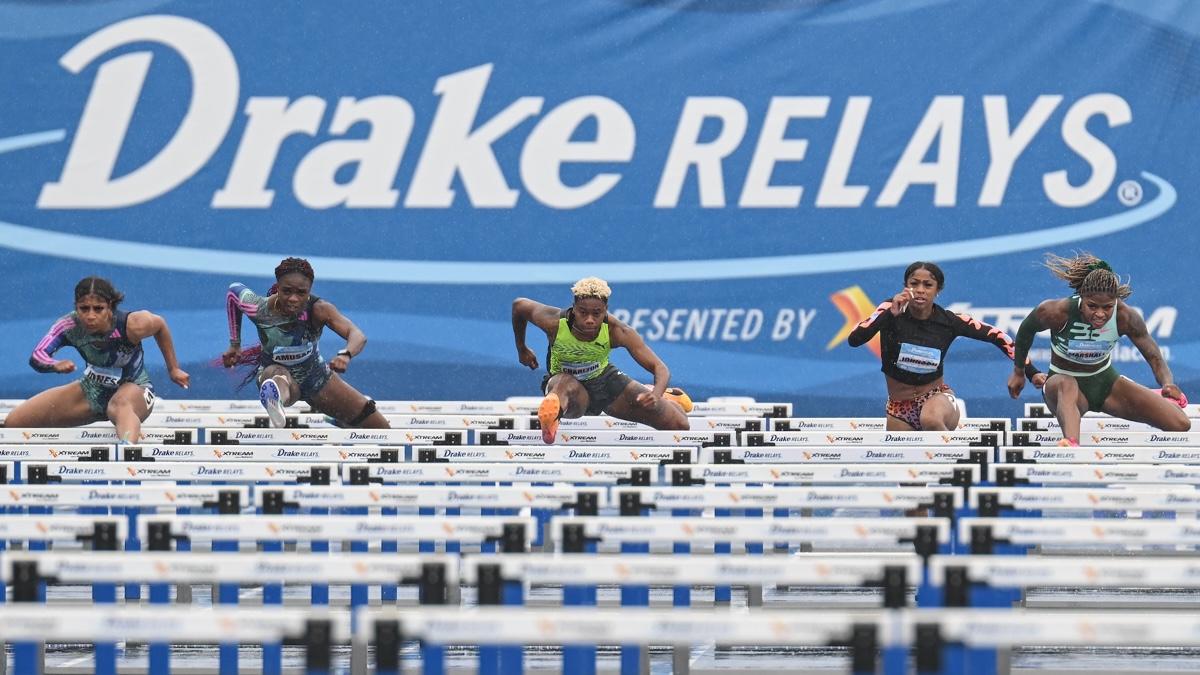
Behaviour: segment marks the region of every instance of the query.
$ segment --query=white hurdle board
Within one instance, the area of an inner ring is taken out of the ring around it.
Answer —
[[[977,464],[931,464],[912,465],[882,464],[704,464],[691,467],[666,467],[668,478],[679,472],[686,472],[689,481],[704,481],[700,484],[776,483],[829,484],[883,484],[894,485],[904,483],[931,484],[948,483],[955,480],[957,475],[966,475],[972,485],[977,484],[981,476],[981,467]]]
[[[560,429],[555,442],[570,445],[588,445],[611,446],[632,445],[655,446],[683,445],[704,446],[712,445],[733,446],[735,433],[728,431],[714,430],[678,431],[640,430],[636,431],[616,430],[585,430],[571,432]],[[544,445],[541,432],[536,430],[490,430],[478,432],[478,443],[482,445]]]
[[[649,487],[623,487],[613,488],[614,500],[625,494],[636,494],[639,504],[662,511],[669,509],[696,509],[719,508],[729,509],[824,508],[913,509],[932,506],[941,494],[957,509],[963,505],[963,490],[954,486],[936,487],[906,486],[883,487],[877,486],[755,487],[671,486]]]
[[[46,551],[40,552],[6,551],[0,570],[0,579],[9,584],[14,581],[13,564],[32,563],[40,577],[54,578],[57,583],[77,584],[108,583],[197,583],[395,584],[402,579],[418,577],[424,564],[442,564],[451,585],[457,580],[459,557],[436,554],[366,553],[351,554],[290,552],[286,554],[247,552],[231,555],[227,552],[164,552],[146,551],[137,553],[97,551]]]
[[[1113,433],[1133,431],[1156,431],[1155,427],[1146,423],[1136,422],[1108,416],[1094,416],[1085,414],[1080,421],[1080,430],[1083,435],[1092,432],[1104,432]],[[1025,417],[1016,419],[1014,429],[1022,431],[1043,431],[1061,434],[1061,428],[1056,418]],[[1200,430],[1200,426],[1196,418],[1192,418],[1192,430]]]
[[[1034,518],[961,518],[958,524],[959,541],[971,542],[977,528],[984,528],[989,531],[992,539],[1013,544],[1033,546],[1051,544],[1118,546],[1179,545],[1190,547],[1200,546],[1200,522],[1193,520],[1139,519],[1132,520],[1103,518],[1099,519],[1038,517]]]
[[[982,454],[985,460],[991,453],[991,449],[977,446],[959,445],[865,446],[855,445],[839,446],[789,445],[739,446],[728,448],[707,447],[701,450],[702,463],[740,462],[755,463],[862,463],[870,462],[909,463],[969,462],[977,460],[971,453]],[[725,459],[718,460],[718,455]]]
[[[11,604],[0,615],[0,632],[8,642],[101,643],[123,642],[216,644],[221,643],[257,644],[278,642],[287,637],[302,638],[308,621],[317,620],[331,622],[331,640],[343,643],[351,638],[349,617],[334,613],[317,612],[313,610],[259,609],[234,609],[218,606],[199,611],[191,607],[118,607],[114,605],[93,605],[85,607],[56,608],[43,605]]]
[[[993,464],[988,467],[990,482],[1000,486],[1014,485],[1011,481],[1050,485],[1076,484],[1081,485],[1136,484],[1155,484],[1200,485],[1200,466],[1182,465],[1112,464],[1056,464],[1018,463],[1014,464]]]
[[[73,461],[82,459],[91,460],[98,454],[112,459],[115,455],[115,444],[16,444],[0,443],[0,459],[16,461]],[[164,447],[177,448],[189,447],[172,445]]]
[[[582,487],[532,486],[484,486],[472,485],[438,486],[379,485],[369,486],[336,485],[332,486],[293,486],[261,488],[255,491],[254,504],[262,508],[271,492],[277,492],[282,503],[300,508],[328,507],[333,508],[392,507],[419,508],[518,508],[559,509],[572,507],[583,493],[592,495],[599,509],[608,506],[607,492],[602,489]]]
[[[439,483],[456,482],[466,483],[503,482],[524,483],[621,484],[630,482],[635,471],[646,471],[647,465],[607,463],[540,463],[529,465],[521,463],[454,462],[450,463],[366,464],[341,464],[343,483],[355,484],[355,473],[371,482],[394,483],[411,483],[420,482]],[[652,480],[657,474],[657,467],[653,467]]]
[[[1080,435],[1079,442],[1083,447],[1108,445],[1129,446],[1154,446],[1165,445],[1200,447],[1200,431],[1176,432],[1156,431],[1122,431],[1118,432],[1102,431],[1089,431]],[[1062,434],[1037,431],[1022,432],[1017,431],[1012,433],[1012,445],[1055,445],[1062,440]]]
[[[1024,403],[1024,417],[1049,418],[1053,419],[1053,415],[1044,403]],[[1183,408],[1186,415],[1193,418],[1200,417],[1200,404],[1195,403],[1191,403]],[[1104,413],[1095,412],[1089,412],[1084,415],[1085,418],[1101,418],[1116,419]]]
[[[78,444],[94,444],[115,445],[121,440],[117,437],[115,429],[110,423],[105,425],[61,428],[23,428],[0,427],[0,444],[32,444],[37,445]],[[199,429],[188,428],[142,427],[140,442],[161,443],[195,443],[199,437]]]
[[[1200,447],[1150,446],[1081,446],[1045,447],[1005,446],[998,449],[998,456],[1006,462],[1012,463],[1023,462],[1089,463],[1200,464]]]
[[[1076,487],[1040,487],[973,487],[970,491],[968,504],[971,508],[978,509],[982,499],[990,496],[1000,508],[1024,510],[1120,510],[1181,511],[1200,511],[1200,492],[1190,485],[1171,488],[1125,486],[1118,488],[1091,489]]]
[[[156,411],[150,414],[144,422],[146,426],[209,428],[269,428],[269,419],[264,409],[259,404],[257,412],[188,412]],[[296,413],[288,411],[287,416],[302,428],[307,427],[331,427],[322,414]]]
[[[580,527],[587,538],[610,543],[638,542],[664,543],[783,542],[795,545],[803,543],[824,544],[894,544],[902,540],[915,540],[919,528],[933,528],[938,544],[948,543],[950,522],[944,518],[869,518],[853,517],[847,518],[699,517],[554,516],[551,520],[551,530],[556,538],[569,526]],[[1199,533],[1200,526],[1194,526]]]
[[[158,398],[155,404],[155,413],[162,412],[185,413],[216,413],[265,414],[265,410],[259,399],[182,399],[174,400]],[[286,414],[307,414],[310,410],[309,405],[301,400],[294,404],[285,408]]]
[[[331,445],[225,445],[155,445],[119,446],[120,455],[116,458],[121,461],[176,461],[239,462],[316,462],[325,463],[403,461],[403,447],[362,444],[341,446]]]
[[[244,541],[314,541],[335,540],[398,541],[452,541],[481,543],[496,540],[503,536],[507,526],[523,526],[527,543],[536,531],[536,518],[521,516],[396,516],[292,515],[177,515],[149,515],[139,518],[138,531],[141,541],[149,541],[151,527],[167,527],[172,536],[185,536],[194,541],[231,540]]]
[[[485,401],[376,401],[377,410],[386,415],[423,414],[454,415],[491,415],[504,416],[536,414],[541,398],[531,402]]]
[[[529,418],[524,415],[440,414],[393,413],[384,415],[391,427],[405,429],[525,429],[529,427]]]
[[[734,558],[723,556],[610,556],[567,554],[502,554],[474,559],[463,566],[461,581],[467,584],[477,583],[479,565],[498,565],[503,578],[534,584],[757,585],[767,584],[859,587],[880,582],[887,568],[903,568],[910,585],[923,577],[922,560],[916,554],[902,552],[850,553],[802,553],[790,556],[741,556]]]
[[[772,428],[772,418],[753,416],[700,416],[688,415],[691,430],[703,431],[712,430],[734,431],[743,430],[768,430]],[[559,431],[564,432],[590,430],[602,430],[649,431],[654,429],[647,425],[604,415],[575,418],[563,418],[559,420]],[[535,416],[527,419],[529,429],[541,428]]]
[[[221,493],[236,493],[239,505],[249,504],[250,494],[247,486],[212,486],[196,485],[164,487],[152,485],[9,485],[0,492],[0,506],[5,507],[138,507],[197,508],[216,504],[221,497]]]
[[[695,401],[689,416],[727,416],[750,415],[762,417],[776,417],[787,418],[793,415],[793,403],[775,402],[767,402]]]
[[[641,607],[605,612],[586,607],[537,610],[529,608],[473,607],[468,609],[426,606],[416,610],[359,610],[355,623],[363,634],[373,635],[379,622],[399,622],[401,635],[435,645],[483,644],[488,645],[589,645],[634,644],[672,645],[710,642],[718,635],[722,644],[739,645],[826,645],[849,640],[855,626],[874,625],[880,645],[890,646],[902,639],[899,628],[880,613],[823,611],[819,613],[785,612],[703,612],[695,610],[652,610]]]
[[[344,445],[354,444],[393,445],[467,444],[472,443],[471,430],[381,429],[345,429],[330,427],[318,429],[208,429],[206,437],[213,444],[248,444],[293,445],[329,444]]]
[[[104,524],[114,528],[115,535],[118,541],[126,540],[128,533],[128,519],[123,517],[68,515],[8,515],[0,519],[0,540],[11,541],[76,541],[82,536],[92,536],[98,525]]]
[[[538,446],[496,445],[449,446],[413,446],[413,456],[423,461],[446,462],[450,461],[461,462],[612,462],[656,464],[661,463],[695,463],[699,455],[699,448],[692,446],[665,446],[661,447],[643,446],[560,446],[543,444]]]
[[[923,610],[904,614],[903,619],[910,634],[915,633],[917,623],[938,625],[940,639],[947,642],[957,642],[974,649],[988,649],[1039,646],[1062,647],[1192,647],[1200,633],[1200,619],[1182,612],[1150,613],[1135,613],[1123,612],[1107,614],[1101,612],[1073,613],[1007,608],[955,609]],[[1083,672],[1107,672],[1092,670]]]
[[[833,418],[783,418],[771,420],[771,430],[782,431],[833,432],[850,431],[886,431],[887,420],[883,417],[837,417]],[[960,420],[958,430],[1008,431],[1012,429],[1010,420],[1005,418],[964,418]]]
[[[1200,560],[1174,557],[1143,557],[1131,558],[1058,556],[973,555],[967,556],[939,556],[931,556],[929,563],[929,582],[936,586],[945,586],[947,569],[960,568],[965,570],[970,581],[1001,587],[1049,586],[1076,587],[1166,588],[1194,588],[1200,586]]]
[[[73,461],[43,464],[23,463],[19,472],[21,479],[26,481],[35,467],[45,467],[47,479],[52,482],[95,481],[179,481],[270,482],[296,483],[300,479],[309,480],[315,471],[327,471],[333,481],[338,478],[337,464],[318,464],[303,462],[122,462],[80,462]]]
[[[795,445],[819,445],[823,446],[840,445],[909,445],[932,446],[964,445],[991,448],[1004,443],[1003,431],[960,430],[956,431],[861,431],[857,430],[832,432],[794,431],[742,432],[743,446]]]

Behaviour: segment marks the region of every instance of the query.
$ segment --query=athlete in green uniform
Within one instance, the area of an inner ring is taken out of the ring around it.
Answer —
[[[1043,388],[1044,399],[1058,420],[1064,436],[1060,445],[1078,445],[1081,415],[1089,411],[1098,411],[1128,420],[1146,423],[1166,431],[1186,431],[1191,429],[1191,421],[1181,409],[1187,400],[1174,382],[1171,371],[1141,317],[1123,301],[1132,291],[1112,270],[1108,264],[1088,254],[1081,254],[1068,260],[1048,253],[1045,265],[1057,276],[1067,282],[1077,293],[1069,298],[1044,301],[1024,319],[1016,336],[1014,363],[1023,363],[1036,333],[1049,328],[1051,337],[1050,375]],[[1119,374],[1112,364],[1111,354],[1120,335],[1127,335],[1145,358],[1162,390],[1157,393]],[[1018,366],[1008,380],[1010,395],[1016,399],[1024,385],[1024,373]]]
[[[560,417],[572,418],[603,413],[663,430],[688,430],[689,424],[686,415],[693,405],[687,395],[677,388],[669,388],[670,371],[635,330],[608,313],[608,301],[611,291],[603,280],[590,276],[573,285],[574,302],[571,307],[561,309],[520,297],[513,302],[512,315],[513,330],[520,363],[535,370],[539,367],[538,357],[526,344],[526,327],[531,322],[546,333],[548,340],[548,374],[543,378],[542,388],[545,395],[538,414],[545,443],[554,443]],[[608,354],[617,347],[624,347],[638,364],[654,375],[652,390],[636,382],[609,363]]]

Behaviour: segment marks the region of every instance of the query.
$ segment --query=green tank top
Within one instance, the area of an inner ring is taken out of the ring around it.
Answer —
[[[566,373],[580,380],[587,380],[597,376],[606,368],[609,362],[608,357],[611,351],[608,321],[603,323],[595,340],[590,342],[582,342],[574,336],[568,324],[567,317],[562,317],[559,321],[556,337],[550,348],[549,370],[550,374]]]
[[[1095,329],[1083,321],[1079,308],[1082,297],[1075,295],[1070,298],[1067,321],[1062,329],[1051,331],[1051,347],[1054,353],[1071,362],[1086,365],[1092,365],[1104,363],[1109,359],[1116,342],[1119,338],[1115,311],[1108,321],[1100,329]]]

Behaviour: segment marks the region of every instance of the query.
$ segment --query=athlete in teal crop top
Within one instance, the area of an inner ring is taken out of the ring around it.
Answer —
[[[1191,429],[1191,421],[1181,408],[1186,401],[1156,343],[1150,335],[1141,316],[1122,301],[1133,292],[1113,272],[1108,264],[1086,253],[1068,260],[1048,253],[1045,264],[1057,276],[1067,282],[1077,293],[1069,298],[1043,301],[1022,323],[1015,340],[1015,363],[1023,363],[1037,331],[1051,330],[1051,373],[1043,388],[1043,398],[1060,423],[1065,439],[1059,444],[1078,445],[1082,415],[1089,411],[1098,411],[1129,420],[1146,423],[1166,431],[1186,431]],[[1161,388],[1161,395],[1119,374],[1112,364],[1111,354],[1120,335],[1127,335],[1145,358]],[[1024,373],[1016,368],[1008,381],[1009,394],[1016,399],[1024,385]]]
[[[29,363],[36,371],[46,373],[71,373],[77,368],[71,359],[56,360],[53,356],[62,347],[75,347],[85,364],[82,380],[49,389],[26,400],[11,411],[5,419],[5,425],[12,428],[77,426],[105,419],[112,420],[120,442],[140,443],[141,424],[152,411],[155,399],[154,390],[144,363],[143,340],[152,336],[159,346],[171,380],[183,388],[189,387],[190,376],[178,366],[171,333],[162,317],[144,310],[128,312],[117,309],[124,297],[108,280],[89,276],[76,285],[74,311],[56,321],[34,350]]]
[[[375,402],[353,388],[338,375],[346,371],[352,358],[361,353],[367,341],[362,331],[328,302],[311,294],[315,274],[308,261],[300,258],[286,258],[275,269],[277,284],[265,297],[254,293],[240,283],[231,284],[226,300],[231,345],[222,355],[222,362],[228,369],[238,365],[254,365],[262,402],[274,427],[283,427],[287,420],[282,408],[299,400],[307,401],[315,411],[324,413],[340,426],[374,428],[389,428],[388,420],[376,409]],[[321,356],[318,343],[325,326],[346,340],[346,347],[327,363]],[[241,320],[245,315],[256,327],[261,342],[243,351],[241,345]]]
[[[679,388],[668,388],[671,373],[635,330],[608,313],[609,286],[599,278],[588,277],[573,286],[574,302],[570,308],[560,309],[519,297],[513,302],[512,323],[520,363],[535,370],[539,367],[537,356],[525,343],[527,324],[532,323],[545,332],[549,341],[547,359],[549,372],[543,379],[542,388],[545,395],[538,414],[544,442],[555,442],[559,419],[604,413],[662,430],[685,430],[690,429],[686,414],[691,408],[691,400]],[[655,376],[652,390],[636,382],[608,362],[609,352],[623,346],[638,364]]]

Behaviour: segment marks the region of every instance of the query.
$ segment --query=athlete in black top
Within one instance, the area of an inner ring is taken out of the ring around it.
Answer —
[[[1013,340],[1002,331],[990,325],[963,315],[953,313],[933,302],[944,286],[944,275],[937,264],[916,261],[905,270],[905,288],[890,300],[881,304],[871,316],[856,327],[848,337],[849,346],[856,347],[867,342],[878,333],[881,338],[882,371],[885,375],[889,399],[886,407],[888,430],[943,430],[957,428],[960,414],[952,391],[943,381],[943,361],[951,343],[959,336],[993,343],[1009,357],[1013,358]],[[1034,386],[1040,388],[1047,377],[1027,362],[1024,370]]]

